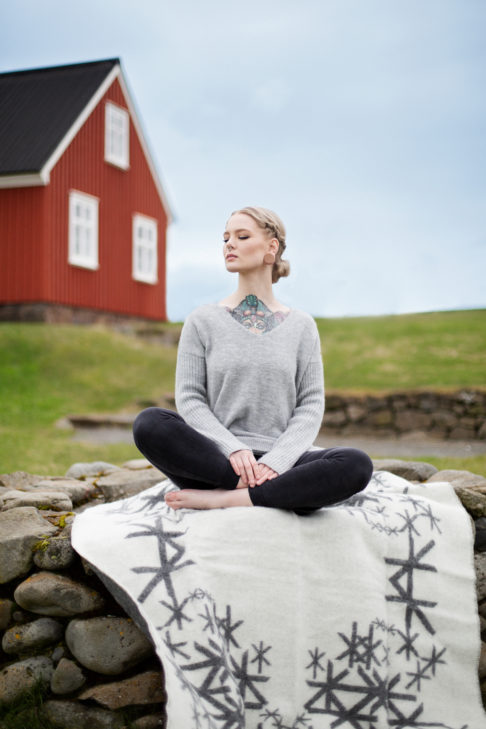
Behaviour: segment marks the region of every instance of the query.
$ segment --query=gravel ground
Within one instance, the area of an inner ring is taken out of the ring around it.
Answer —
[[[470,442],[450,440],[446,441],[428,437],[425,433],[406,434],[400,438],[394,437],[358,436],[320,435],[315,444],[321,447],[345,446],[359,448],[376,458],[383,457],[397,457],[412,458],[416,456],[435,456],[466,457],[486,453],[486,441],[474,441]],[[133,443],[131,429],[116,427],[82,428],[76,430],[73,436],[75,440],[93,443]]]
[[[395,457],[434,456],[457,457],[464,458],[486,453],[486,441],[470,441],[442,440],[431,438],[425,434],[410,434],[400,437],[379,438],[375,436],[358,436],[320,435],[316,441],[316,445],[323,447],[344,446],[360,448],[374,457]]]

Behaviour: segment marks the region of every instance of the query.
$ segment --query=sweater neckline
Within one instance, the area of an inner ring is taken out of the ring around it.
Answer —
[[[275,332],[280,330],[287,325],[287,323],[293,316],[296,310],[291,307],[284,319],[275,327],[269,331],[262,334],[257,334],[246,328],[236,321],[228,309],[224,306],[215,303],[211,305],[221,310],[224,314],[238,330],[242,331],[247,335],[259,339],[263,339],[265,340],[272,336]]]

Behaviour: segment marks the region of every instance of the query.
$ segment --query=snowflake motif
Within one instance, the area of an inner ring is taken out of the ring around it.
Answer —
[[[187,661],[191,656],[180,649],[187,645],[187,641],[180,642],[176,643],[173,643],[170,636],[169,631],[166,631],[164,643],[171,652],[174,657],[177,654],[186,659]],[[162,628],[158,628],[158,630],[162,630]]]
[[[150,513],[156,510],[160,507],[161,502],[165,504],[164,498],[167,491],[165,487],[153,494],[149,492],[144,494],[142,493],[140,496],[141,506],[132,513],[138,513],[143,512]]]
[[[206,622],[203,628],[204,633],[208,628],[212,634],[214,634],[216,627],[216,617],[215,613],[214,606],[212,612],[211,612],[207,603],[204,605],[205,613],[203,614],[199,613],[198,615]]]
[[[417,666],[417,670],[414,672],[407,672],[407,675],[412,676],[412,679],[406,686],[407,689],[412,687],[416,683],[418,692],[422,691],[421,690],[421,680],[430,680],[430,676],[426,676],[427,669],[425,666],[421,666],[420,661],[416,661]]]
[[[410,515],[406,509],[404,514],[398,514],[398,516],[404,520],[404,523],[399,531],[402,532],[408,530],[412,532],[418,536],[420,536],[420,534],[416,528],[414,523],[420,515],[418,514],[412,515],[414,516]]]
[[[436,647],[433,645],[430,657],[420,657],[420,660],[416,661],[416,672],[407,672],[407,675],[412,677],[407,687],[408,688],[416,684],[417,688],[417,691],[421,692],[421,680],[429,680],[436,675],[436,669],[437,665],[446,663],[446,660],[441,660],[446,650],[444,647],[438,654]],[[427,675],[429,671],[431,675]]]
[[[358,634],[358,626],[357,622],[353,622],[351,635],[349,637],[342,633],[338,633],[348,648],[338,656],[336,660],[348,659],[348,667],[352,668],[354,664],[361,663],[365,664],[368,670],[373,662],[378,666],[381,662],[378,660],[376,650],[382,644],[382,640],[374,641],[373,639],[374,635],[373,624],[370,624],[368,634],[362,636]]]
[[[409,634],[413,616],[417,617],[428,632],[434,635],[435,631],[424,612],[423,608],[432,608],[436,606],[437,602],[417,598],[414,593],[414,570],[437,572],[436,567],[431,564],[423,563],[422,560],[425,556],[434,546],[435,542],[431,540],[415,554],[415,544],[412,532],[409,530],[409,553],[406,559],[384,558],[387,564],[396,566],[400,568],[388,579],[397,594],[384,596],[387,601],[403,603],[406,607],[405,620],[406,630]],[[407,579],[404,587],[400,582],[403,577]]]
[[[246,709],[260,709],[268,702],[256,686],[257,683],[265,682],[269,681],[269,677],[258,674],[250,674],[248,668],[248,651],[245,650],[238,663],[232,656],[231,661],[234,676],[238,684],[239,692],[243,700]],[[247,698],[247,694],[251,695]]]
[[[232,622],[231,613],[231,605],[226,605],[226,616],[223,618],[216,617],[217,626],[220,630],[227,645],[231,644],[238,648],[240,647],[233,634],[243,622],[243,620]]]
[[[371,624],[378,629],[388,633],[392,635],[396,635],[397,629],[394,624],[388,625],[383,619],[375,618]]]
[[[155,486],[150,488],[144,493],[137,495],[137,499],[129,498],[114,502],[110,509],[110,513],[123,517],[118,520],[122,523],[127,521],[126,517],[132,517],[133,515],[143,513],[149,516],[159,511],[161,507],[165,509],[167,508],[165,504],[164,497],[168,490],[166,485],[154,493],[151,492]]]
[[[313,679],[316,679],[317,670],[325,671],[324,667],[321,664],[319,660],[325,656],[325,652],[320,652],[317,646],[313,651],[307,650],[311,657],[311,661],[305,668],[307,669],[312,668],[313,672]]]
[[[432,532],[436,529],[439,534],[442,534],[442,531],[439,526],[440,519],[433,514],[432,509],[430,504],[426,504],[421,503],[420,506],[421,511],[420,512],[420,516],[424,517],[429,520],[429,525]]]
[[[242,703],[234,698],[234,693],[231,688],[231,674],[228,664],[228,659],[223,648],[210,638],[208,644],[204,646],[194,641],[194,647],[202,659],[180,667],[182,671],[206,671],[202,683],[197,688],[198,699],[205,701],[220,713],[213,717],[223,720],[225,729],[231,729],[244,726],[244,709]]]
[[[263,662],[267,665],[271,665],[269,660],[265,656],[266,653],[271,650],[271,646],[264,647],[264,645],[261,640],[258,648],[255,644],[252,644],[252,648],[254,649],[256,654],[251,662],[258,662],[258,672],[261,673],[263,668]]]
[[[399,611],[393,613],[394,625],[378,617],[363,626],[351,619],[329,639],[335,640],[332,648],[307,650],[302,662],[306,671],[307,700],[302,707],[294,707],[293,721],[282,708],[269,707],[271,672],[277,670],[275,655],[267,640],[256,640],[257,635],[248,636],[234,605],[216,604],[211,594],[201,587],[186,590],[184,599],[178,594],[177,572],[194,563],[188,557],[184,543],[183,514],[169,514],[163,500],[166,488],[139,496],[134,508],[128,501],[117,509],[120,516],[143,513],[142,523],[129,525],[137,529],[125,538],[152,538],[156,541],[151,562],[131,569],[140,576],[139,602],[144,602],[160,585],[165,592],[153,595],[165,610],[166,623],[157,629],[168,653],[164,657],[185,693],[192,729],[243,729],[251,711],[258,711],[258,729],[313,729],[315,714],[331,729],[376,729],[385,716],[390,729],[434,727],[444,729],[459,729],[432,719],[427,699],[430,685],[441,681],[441,665],[447,665],[446,651],[434,637],[433,614],[436,603],[422,598],[418,586],[425,584],[417,575],[437,572],[431,553],[442,532],[439,519],[426,497],[422,498],[412,486],[405,486],[399,495],[396,483],[391,484],[386,473],[374,473],[371,490],[356,495],[341,505],[343,512],[363,520],[359,526],[368,531],[392,537],[390,552],[382,557],[389,570],[387,602],[398,603]],[[178,632],[191,622],[198,628],[199,642]],[[403,664],[407,665],[398,673],[395,666]],[[333,660],[322,660],[332,654]],[[397,663],[395,655],[403,655]]]
[[[172,604],[169,603],[163,600],[159,601],[161,605],[167,608],[171,614],[162,627],[166,627],[171,626],[172,622],[176,621],[178,628],[182,629],[183,621],[192,622],[192,618],[190,618],[184,613],[184,609],[189,600],[189,597],[185,598],[180,604],[174,596]]]
[[[414,633],[413,636],[409,633],[405,633],[399,630],[398,632],[403,641],[402,645],[396,652],[396,654],[400,654],[405,651],[406,659],[409,662],[411,654],[418,656],[418,654],[413,644],[418,637],[419,637],[419,633]]]
[[[305,703],[305,709],[310,713],[324,714],[337,717],[331,726],[337,727],[346,722],[355,729],[363,729],[367,726],[372,725],[378,720],[376,712],[380,709],[388,712],[390,726],[407,726],[399,723],[405,718],[399,704],[403,702],[416,701],[415,696],[399,690],[398,685],[400,678],[399,674],[392,677],[386,675],[383,679],[374,668],[369,674],[360,664],[357,668],[358,676],[352,676],[347,668],[334,675],[334,662],[328,661],[326,677],[319,681],[307,681],[308,686],[318,691]]]
[[[445,664],[447,661],[440,660],[446,651],[446,648],[443,648],[438,654],[435,646],[433,646],[431,656],[427,658],[425,657],[421,657],[423,661],[427,661],[428,666],[432,671],[433,676],[435,676],[436,666],[439,664]]]
[[[282,718],[278,710],[274,710],[270,711],[269,709],[265,709],[264,712],[259,715],[263,720],[264,724],[268,720],[272,720],[275,722],[272,726],[277,728],[278,724],[277,722],[281,722]]]
[[[152,537],[157,540],[159,563],[158,567],[143,566],[131,568],[136,574],[153,573],[152,578],[137,598],[142,604],[160,582],[164,582],[167,592],[172,600],[176,602],[174,589],[172,581],[172,573],[194,563],[191,559],[180,562],[185,553],[185,548],[177,543],[177,539],[184,535],[186,531],[174,530],[165,530],[164,522],[159,516],[152,526],[144,524],[136,525],[141,527],[142,531],[127,533],[127,539],[135,538]],[[176,553],[169,559],[168,553],[168,546]]]

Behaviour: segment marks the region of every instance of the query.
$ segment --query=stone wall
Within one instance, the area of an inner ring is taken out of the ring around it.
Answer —
[[[331,391],[326,393],[326,407],[321,430],[321,434],[339,434],[352,436],[367,435],[382,437],[425,434],[442,440],[486,440],[486,391],[464,389],[452,392],[421,390],[401,391],[372,395],[362,395]],[[135,415],[71,414],[57,423],[61,427],[89,428],[108,427],[115,428],[132,426]],[[176,409],[174,393],[167,393],[158,400],[145,400],[137,402],[139,407],[157,406],[172,409]],[[172,336],[178,337],[178,332],[167,332],[166,341]]]
[[[22,693],[40,682],[45,696],[43,711],[52,726],[62,729],[122,729],[130,725],[131,729],[159,729],[165,725],[165,689],[160,664],[149,641],[114,600],[102,583],[71,547],[70,532],[75,513],[94,504],[125,497],[158,483],[164,477],[145,462],[131,462],[121,469],[109,464],[77,464],[62,478],[44,478],[31,474],[19,473],[0,476],[0,694],[0,704],[11,705]]]
[[[123,329],[126,325],[130,330],[133,325],[141,324],[145,325],[153,320],[146,318],[84,307],[77,307],[51,303],[35,302],[28,303],[0,304],[0,321],[23,322],[43,322],[51,324],[99,324],[110,327]]]
[[[395,392],[377,395],[355,395],[333,392],[326,393],[326,410],[323,423],[323,431],[348,435],[371,434],[401,435],[412,432],[424,432],[437,438],[463,440],[486,439],[486,391],[463,389],[455,392],[446,392],[423,390]]]
[[[153,729],[165,726],[165,696],[163,673],[149,641],[123,611],[86,563],[71,548],[70,533],[74,514],[96,504],[130,496],[159,482],[164,476],[142,459],[126,463],[122,468],[105,463],[75,464],[64,477],[48,478],[20,472],[0,476],[0,705],[8,706],[35,684],[41,685],[44,696],[43,711],[51,726],[61,729]],[[486,478],[466,472],[438,470],[429,463],[375,460],[375,469],[386,470],[414,481],[450,481],[470,515],[475,535],[475,562],[477,574],[477,594],[482,636],[486,641]],[[486,643],[482,643],[479,677],[486,706]]]

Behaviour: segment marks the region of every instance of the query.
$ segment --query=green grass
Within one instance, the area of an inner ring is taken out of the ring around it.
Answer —
[[[452,457],[420,455],[415,457],[404,458],[403,456],[397,456],[398,460],[420,461],[432,464],[439,470],[466,470],[486,477],[486,454],[467,457]],[[393,456],[384,456],[380,454],[369,453],[372,458],[377,458],[384,459],[393,458]]]
[[[70,326],[53,326],[38,324],[5,324],[0,326],[0,472],[25,470],[43,474],[61,474],[75,461],[102,459],[117,463],[138,454],[134,446],[121,444],[111,445],[92,445],[71,441],[71,434],[54,427],[55,421],[69,413],[136,411],[136,401],[156,399],[172,391],[176,353],[175,347],[143,343],[134,337],[98,329]]]
[[[431,387],[448,389],[486,386],[486,310],[472,310],[378,317],[330,319],[316,319],[321,337],[327,389],[352,391],[380,391]]]
[[[135,337],[97,328],[57,325],[1,323],[0,331],[0,473],[21,470],[43,474],[60,475],[75,461],[104,460],[117,463],[139,455],[135,446],[123,444],[90,444],[72,441],[71,433],[57,429],[53,423],[67,414],[74,413],[137,411],[137,401],[156,400],[173,390],[176,353],[175,346],[150,343]],[[316,320],[322,339],[327,389],[368,392],[427,387],[450,389],[466,387],[486,387],[486,310],[379,317]],[[154,325],[153,330],[170,331],[178,328],[178,324]],[[486,458],[481,471],[486,474]]]
[[[43,714],[41,709],[45,690],[42,685],[39,683],[30,690],[19,696],[12,704],[4,705],[0,704],[0,727],[3,729],[54,729],[54,725],[49,722]]]
[[[38,682],[32,689],[26,691],[12,702],[7,704],[0,704],[0,725],[1,729],[56,729],[58,724],[55,725],[49,721],[44,713],[42,708],[48,689],[42,682]],[[132,729],[133,723],[129,714],[134,713],[128,707],[126,711],[119,712],[124,724],[125,729]],[[51,699],[62,699],[63,697],[50,696]]]

